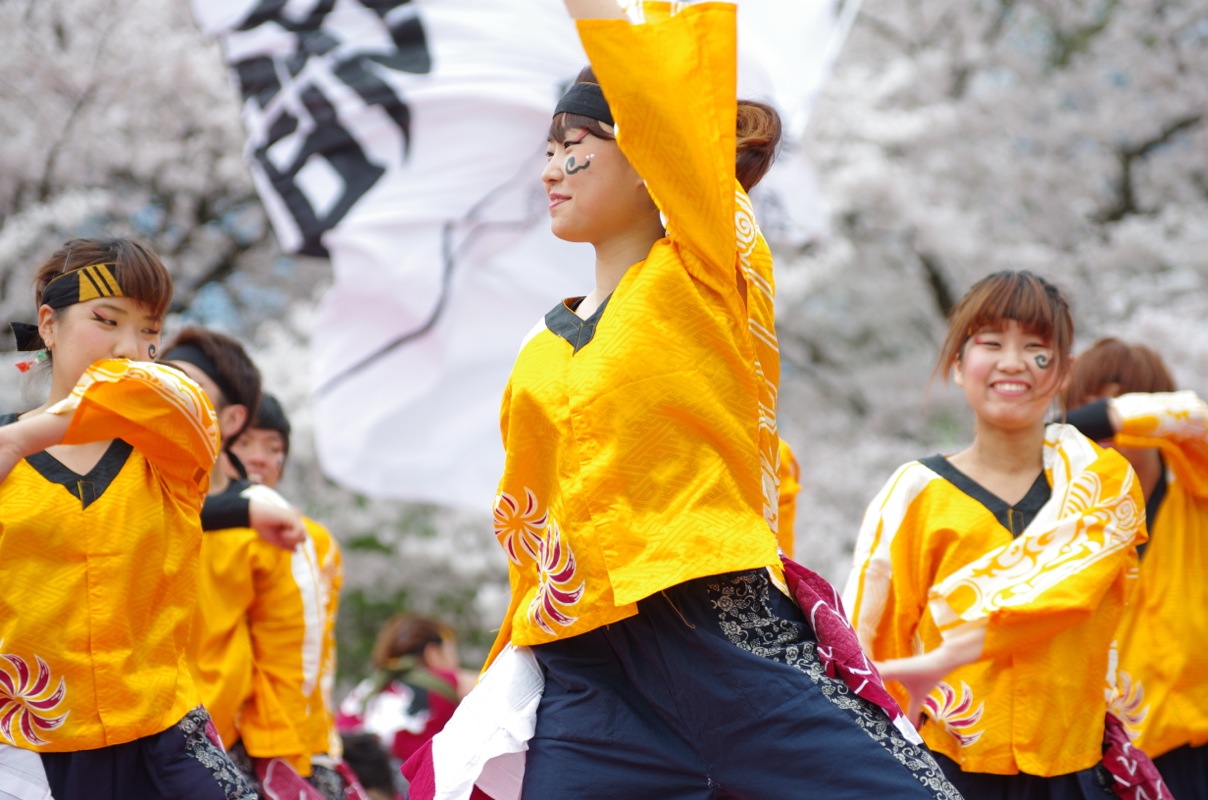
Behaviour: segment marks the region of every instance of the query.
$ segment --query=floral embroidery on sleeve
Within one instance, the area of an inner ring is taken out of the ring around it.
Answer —
[[[568,614],[565,609],[578,603],[584,592],[585,582],[580,580],[576,588],[568,588],[575,580],[577,572],[576,560],[569,544],[564,541],[557,523],[551,520],[540,543],[538,566],[539,583],[536,594],[530,606],[529,612],[535,623],[549,634],[555,633],[551,623],[564,627],[573,624],[578,618]]]

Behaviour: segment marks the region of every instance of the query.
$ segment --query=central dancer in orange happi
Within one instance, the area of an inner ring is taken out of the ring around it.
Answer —
[[[566,0],[591,63],[557,105],[548,136],[548,164],[542,172],[554,234],[595,248],[594,290],[556,305],[523,344],[503,400],[502,429],[507,458],[495,509],[496,535],[509,560],[512,598],[495,650],[498,658],[425,755],[407,762],[413,798],[467,796],[470,782],[494,797],[554,798],[783,798],[812,794],[834,798],[957,798],[929,754],[893,725],[886,710],[858,696],[822,665],[814,628],[788,593],[777,545],[778,482],[777,385],[779,377],[771,255],[756,223],[748,193],[770,167],[781,129],[774,109],[736,99],[736,10],[730,3],[645,4],[643,21],[630,23],[611,0]],[[524,753],[522,786],[497,783],[483,748]],[[483,724],[506,699],[512,673],[523,676],[514,717]]]

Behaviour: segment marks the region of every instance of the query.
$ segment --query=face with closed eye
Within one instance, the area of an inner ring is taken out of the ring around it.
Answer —
[[[974,333],[965,344],[954,368],[954,382],[963,389],[967,400],[981,423],[1004,429],[1012,429],[1041,425],[1062,381],[1051,343],[1039,335],[1026,331],[1016,320],[1005,320],[1001,325],[986,327]]]
[[[613,140],[597,137],[583,127],[566,130],[562,141],[549,141],[547,148],[547,164],[540,175],[548,196],[552,232],[565,241],[598,244],[646,225],[652,215],[657,218],[658,212],[642,180]]]

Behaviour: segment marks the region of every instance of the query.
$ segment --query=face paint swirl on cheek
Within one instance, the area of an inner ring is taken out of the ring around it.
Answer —
[[[1051,357],[1047,354],[1042,353],[1035,356],[1034,360],[1038,368],[1042,369],[1048,369],[1051,363]]]
[[[148,349],[148,356],[149,360],[154,360],[157,352],[156,344],[148,344],[147,351]]]
[[[586,169],[591,166],[591,161],[594,156],[594,153],[588,155],[582,165],[576,165],[575,158],[573,155],[568,157],[565,166],[565,172],[568,174],[574,174]]]

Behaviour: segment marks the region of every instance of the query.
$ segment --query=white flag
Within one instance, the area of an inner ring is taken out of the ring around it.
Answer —
[[[548,230],[547,202],[539,178],[549,120],[556,100],[586,61],[562,0],[194,0],[194,13],[204,29],[219,37],[243,98],[248,160],[279,240],[287,251],[330,256],[335,281],[320,305],[312,345],[318,455],[325,473],[350,488],[372,495],[489,510],[503,462],[498,423],[500,399],[516,353],[526,333],[563,297],[585,294],[594,284],[591,247],[560,242]],[[821,64],[834,15],[832,2],[760,2],[740,6],[742,94],[772,100],[788,115],[789,133],[818,83],[807,64]],[[817,230],[808,169],[792,156],[772,171],[758,196],[769,238],[802,241]]]

